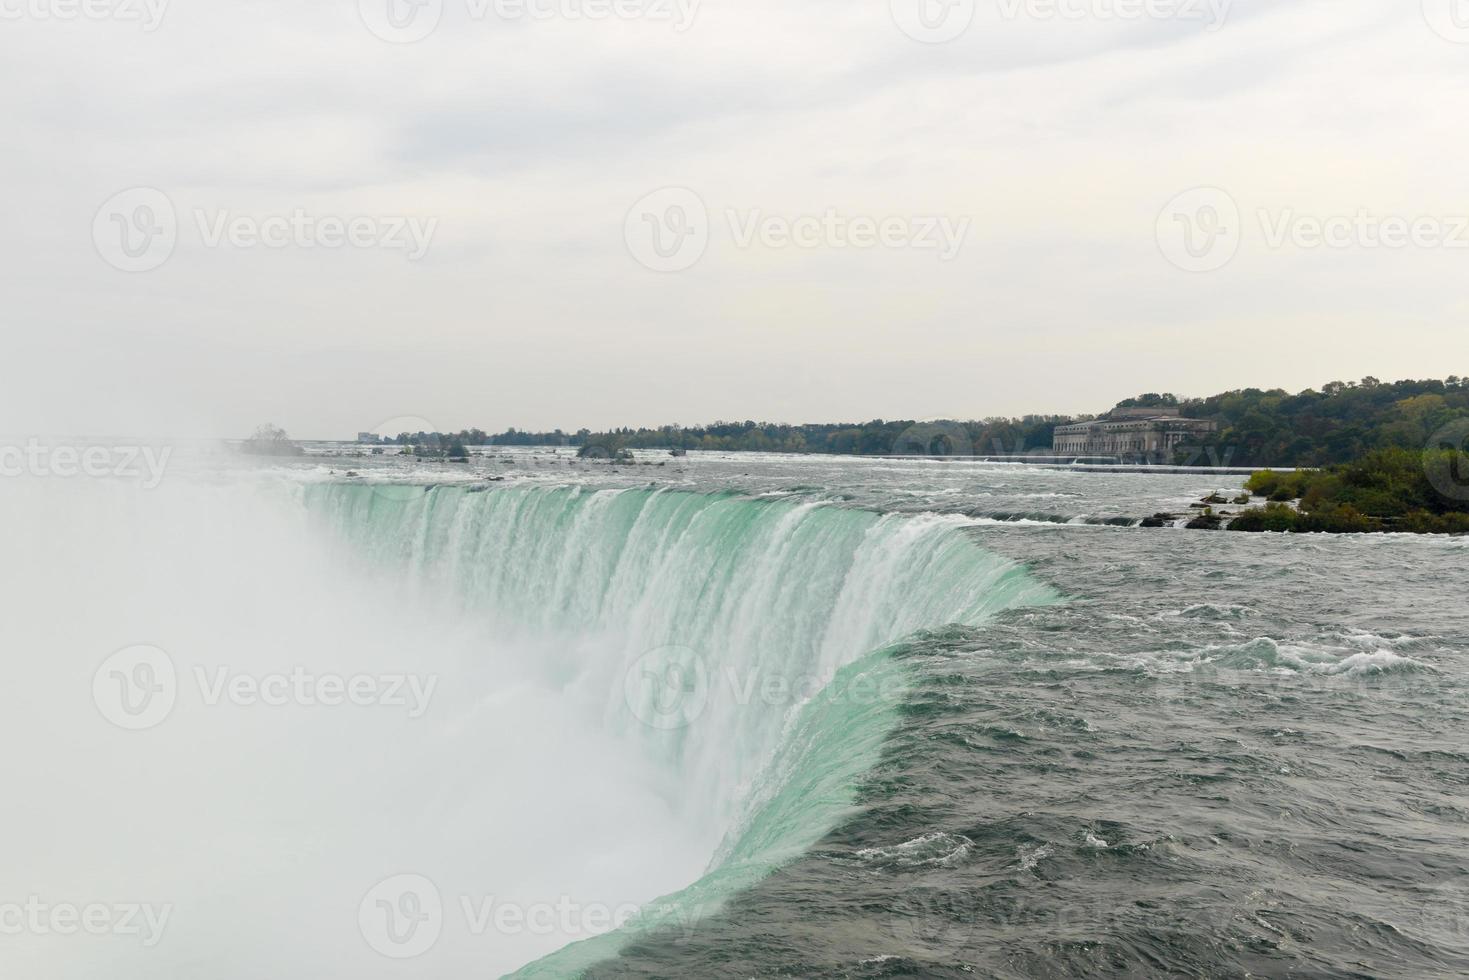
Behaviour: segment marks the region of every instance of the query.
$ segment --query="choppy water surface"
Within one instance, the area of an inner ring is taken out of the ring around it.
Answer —
[[[1464,578],[1469,538],[1259,536],[1107,526],[1160,510],[1180,510],[1210,491],[1239,485],[1237,476],[1095,474],[946,462],[701,455],[617,470],[529,452],[475,462],[511,482],[676,486],[703,493],[732,490],[756,499],[813,500],[886,513],[938,512],[976,518],[963,532],[984,550],[1014,560],[1065,598],[1057,604],[1019,605],[980,625],[938,625],[905,638],[893,655],[911,678],[878,761],[856,781],[856,808],[806,851],[712,911],[633,939],[586,971],[588,976],[1041,976],[1160,973],[1181,975],[1452,976],[1469,972],[1469,755],[1465,742],[1469,615]]]
[[[594,976],[676,975],[1007,976],[1165,973],[1173,975],[1454,976],[1469,970],[1469,754],[1465,748],[1463,540],[1214,538],[1120,530],[985,527],[974,532],[989,548],[1021,558],[1072,596],[1067,604],[1005,614],[986,628],[938,631],[912,640],[901,655],[921,676],[882,758],[861,785],[862,812],[694,933],[638,946]]]

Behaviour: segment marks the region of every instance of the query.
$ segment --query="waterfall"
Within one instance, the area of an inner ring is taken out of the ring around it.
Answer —
[[[976,623],[1004,608],[1053,600],[1052,594],[1019,567],[976,546],[955,517],[880,514],[828,505],[660,490],[411,488],[332,484],[307,488],[308,509],[354,549],[433,595],[450,596],[517,648],[539,650],[539,680],[599,719],[599,732],[649,759],[661,799],[711,847],[705,875],[680,894],[658,901],[617,934],[582,943],[527,969],[526,975],[566,975],[611,952],[633,931],[709,913],[726,897],[810,846],[851,808],[856,783],[875,761],[901,702],[905,674],[888,649],[921,629]]]

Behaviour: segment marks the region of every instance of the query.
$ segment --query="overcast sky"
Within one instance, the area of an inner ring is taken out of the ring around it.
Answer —
[[[0,433],[242,435],[268,419],[303,437],[340,437],[409,415],[449,430],[695,423],[724,418],[811,421],[1096,411],[1140,390],[1201,394],[1245,386],[1300,388],[1371,374],[1387,379],[1469,373],[1469,2],[1440,0],[951,0],[625,0],[579,0],[182,0],[84,0],[39,0],[0,0],[4,309]]]

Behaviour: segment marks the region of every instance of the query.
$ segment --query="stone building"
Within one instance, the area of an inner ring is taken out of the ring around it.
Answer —
[[[1117,408],[1097,420],[1056,427],[1052,452],[1059,455],[1119,457],[1126,460],[1161,464],[1171,462],[1176,448],[1192,439],[1216,431],[1215,422],[1182,418],[1177,407],[1153,407],[1149,408]]]

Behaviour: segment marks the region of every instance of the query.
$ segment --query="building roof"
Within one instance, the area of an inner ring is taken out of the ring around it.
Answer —
[[[1180,408],[1176,406],[1153,406],[1149,407],[1115,407],[1103,417],[1110,419],[1154,419],[1180,416],[1181,412]]]
[[[1160,424],[1213,425],[1214,423],[1207,420],[1184,418],[1175,413],[1168,415],[1131,415],[1120,417],[1113,415],[1107,415],[1088,421],[1057,426],[1055,431],[1075,431],[1097,427],[1133,424]]]

